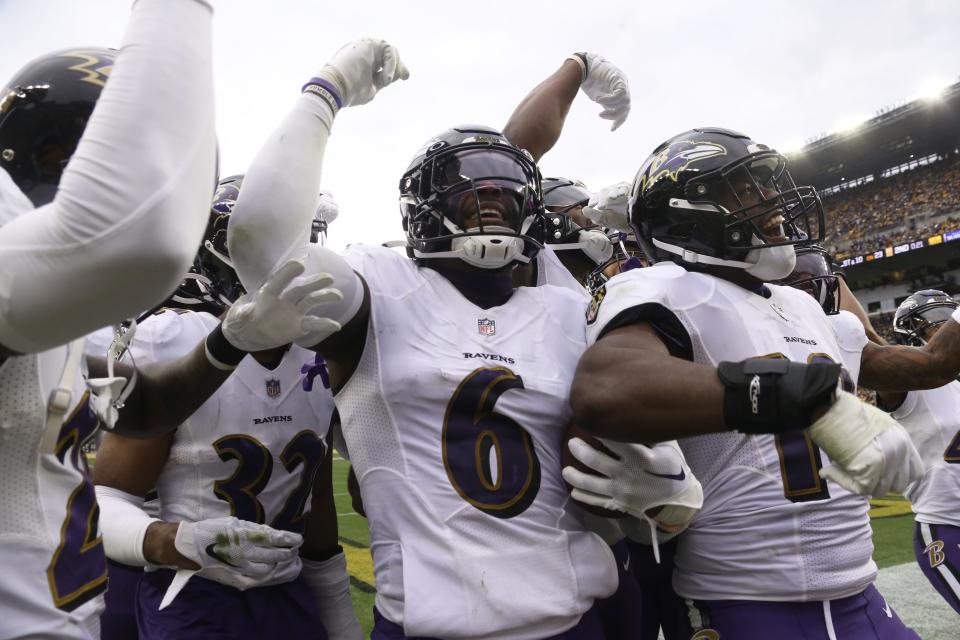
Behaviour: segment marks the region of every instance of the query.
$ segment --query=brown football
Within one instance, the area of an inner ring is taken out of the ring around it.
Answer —
[[[571,423],[565,431],[562,446],[561,459],[563,467],[572,466],[585,473],[596,475],[602,475],[583,464],[573,456],[569,449],[569,441],[573,438],[580,438],[592,447],[613,457],[619,458],[594,436],[578,425]],[[605,509],[574,500],[580,507],[592,514],[602,517],[616,519],[628,517],[628,513]],[[568,491],[572,490],[571,486],[566,483]]]

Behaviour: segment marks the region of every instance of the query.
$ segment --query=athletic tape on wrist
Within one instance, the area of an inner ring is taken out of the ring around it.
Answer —
[[[321,77],[313,77],[303,86],[301,91],[311,93],[323,99],[328,105],[333,113],[336,114],[342,106],[342,99],[333,83],[332,83]]]
[[[581,83],[586,80],[588,73],[587,63],[586,59],[586,55],[582,53],[574,53],[567,57],[567,60],[571,60],[575,62],[580,66],[582,75],[581,79]]]
[[[216,328],[208,335],[205,341],[205,354],[211,365],[218,369],[226,371],[234,370],[248,353],[238,348],[229,342],[223,334],[222,329],[222,325],[218,324]]]

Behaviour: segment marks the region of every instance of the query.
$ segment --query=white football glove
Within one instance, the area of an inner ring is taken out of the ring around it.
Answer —
[[[202,574],[221,582],[240,588],[285,582],[293,579],[300,573],[301,565],[298,550],[303,541],[302,536],[296,533],[274,529],[268,526],[238,519],[234,517],[220,517],[192,523],[181,522],[175,537],[175,547],[179,553],[200,565]]]
[[[826,413],[809,427],[810,437],[829,457],[833,465],[820,470],[820,477],[833,481],[856,494],[879,496],[891,492],[903,492],[909,484],[923,476],[923,462],[905,429],[885,412],[861,401],[851,393],[840,391],[835,402]]]
[[[341,329],[340,323],[328,318],[318,317],[316,313],[307,316],[308,311],[324,303],[340,301],[343,297],[339,289],[330,287],[333,283],[333,277],[326,273],[315,274],[295,285],[291,284],[296,277],[303,273],[305,266],[301,261],[290,260],[272,274],[260,288],[252,294],[248,293],[241,297],[231,306],[222,323],[222,331],[225,338],[238,349],[249,352],[261,351],[285,345],[310,335],[320,336],[317,342]]]
[[[587,52],[578,52],[569,57],[580,64],[583,72],[583,80],[580,88],[591,100],[601,105],[604,109],[600,114],[601,118],[614,121],[610,130],[615,130],[620,127],[627,118],[630,110],[630,94],[628,81],[626,75],[617,67],[599,55]]]
[[[336,87],[341,101],[341,107],[361,105],[370,102],[379,90],[397,80],[406,80],[409,76],[409,71],[400,59],[397,48],[383,40],[364,38],[349,43],[337,51],[332,58],[316,75],[326,80]]]
[[[605,187],[598,192],[591,195],[589,202],[583,209],[583,214],[589,219],[603,227],[625,232],[630,232],[628,201],[631,188],[631,184],[627,182],[622,182]]]
[[[652,518],[664,531],[674,532],[685,527],[702,506],[703,494],[701,485],[689,468],[679,447],[675,441],[660,443],[650,447],[644,445],[601,440],[604,445],[620,459],[614,458],[591,446],[580,438],[574,438],[569,441],[570,452],[579,461],[602,475],[589,474],[569,465],[562,470],[563,477],[573,488],[570,495],[578,502],[624,513],[643,519],[651,519],[652,510],[662,507]]]

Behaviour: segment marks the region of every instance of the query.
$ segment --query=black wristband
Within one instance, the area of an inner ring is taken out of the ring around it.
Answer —
[[[801,364],[784,359],[758,358],[735,362],[721,362],[718,367],[718,376],[725,386],[724,403],[724,420],[727,428],[749,434],[774,434],[808,427],[813,420],[813,415],[818,408],[829,406],[834,397],[841,371],[840,365],[832,363]]]
[[[223,334],[222,329],[222,324],[218,324],[215,328],[207,337],[205,341],[205,351],[208,361],[215,367],[222,370],[234,370],[247,354],[247,352],[237,348],[229,342]]]

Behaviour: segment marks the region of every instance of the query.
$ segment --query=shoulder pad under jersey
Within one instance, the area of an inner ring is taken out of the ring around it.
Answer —
[[[671,263],[660,263],[651,267],[630,270],[614,276],[596,291],[588,307],[586,316],[588,343],[592,344],[603,333],[605,326],[626,310],[646,304],[658,304],[673,312],[681,312],[700,305],[710,298],[716,288],[716,279],[712,276],[689,271]]]
[[[362,244],[349,245],[342,256],[352,268],[364,278],[372,294],[381,293],[391,296],[399,296],[422,283],[422,278],[414,261],[399,252],[380,245]]]

